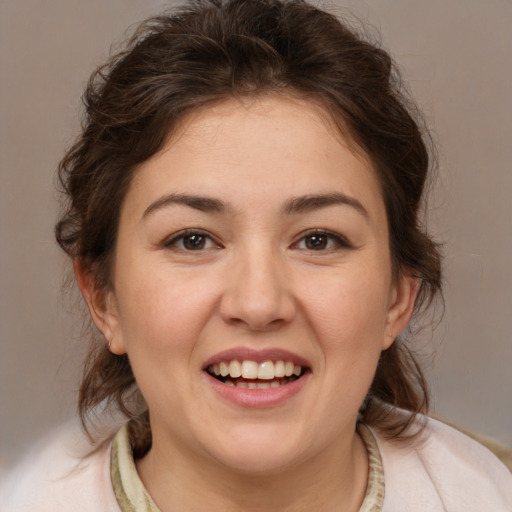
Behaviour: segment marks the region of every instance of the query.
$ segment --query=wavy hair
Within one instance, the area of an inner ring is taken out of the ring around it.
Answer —
[[[301,0],[206,0],[190,2],[179,9],[145,21],[122,50],[92,74],[83,97],[85,108],[81,135],[60,162],[59,175],[66,201],[55,229],[56,239],[65,252],[90,272],[98,289],[109,289],[121,206],[137,166],[156,153],[187,113],[227,98],[275,94],[296,94],[322,105],[338,127],[370,158],[382,189],[389,224],[391,257],[395,271],[410,273],[421,280],[416,312],[429,305],[441,288],[441,265],[438,247],[426,233],[421,222],[422,199],[431,167],[429,152],[430,138],[413,103],[409,100],[389,53],[360,35],[345,22]],[[381,356],[375,377],[359,415],[363,421],[378,427],[391,437],[404,437],[416,414],[428,409],[428,389],[422,372],[407,342],[399,338]],[[98,405],[114,406],[132,417],[131,399],[139,394],[127,356],[110,354],[103,340],[92,339],[79,394],[79,411],[85,427],[89,413]],[[404,415],[391,414],[397,407],[409,411]]]

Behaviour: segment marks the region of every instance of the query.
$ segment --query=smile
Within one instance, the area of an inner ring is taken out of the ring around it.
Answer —
[[[262,389],[277,388],[298,379],[305,371],[303,367],[295,364],[291,361],[278,360],[276,361],[269,360],[259,363],[252,360],[231,360],[229,361],[223,361],[208,366],[206,371],[218,380],[228,386],[246,389]]]

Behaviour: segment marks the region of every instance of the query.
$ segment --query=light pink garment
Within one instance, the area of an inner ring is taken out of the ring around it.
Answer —
[[[93,449],[76,423],[69,423],[60,428],[40,443],[26,455],[23,462],[3,479],[0,486],[0,512],[121,512],[113,491],[110,476],[110,443],[106,443],[102,448],[89,457],[82,458]]]
[[[484,447],[454,429],[435,420],[428,420],[426,440],[422,443],[408,446],[385,440],[379,433],[374,431],[382,458],[386,485],[383,512],[512,512],[512,475],[502,463]],[[0,512],[120,512],[112,487],[110,477],[110,448],[109,444],[84,461],[80,461],[79,455],[89,449],[78,429],[68,427],[46,443],[45,447],[35,455],[28,457],[25,462],[7,476],[0,487]]]
[[[385,441],[378,433],[376,437],[382,459],[386,485],[383,512],[512,512],[512,473],[485,447],[453,428],[429,418],[424,442],[414,446],[401,446],[395,442]]]

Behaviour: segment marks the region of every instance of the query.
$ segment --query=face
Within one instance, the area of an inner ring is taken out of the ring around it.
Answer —
[[[373,379],[380,352],[389,346],[408,321],[414,300],[415,282],[408,277],[393,278],[385,209],[378,182],[367,158],[353,152],[343,137],[332,128],[320,107],[298,100],[269,97],[243,102],[231,100],[193,114],[160,152],[138,168],[122,207],[117,244],[113,289],[102,308],[91,306],[96,321],[117,354],[127,352],[139,387],[149,406],[153,436],[153,451],[180,453],[187,457],[245,471],[266,472],[296,465],[351,446],[358,410]]]

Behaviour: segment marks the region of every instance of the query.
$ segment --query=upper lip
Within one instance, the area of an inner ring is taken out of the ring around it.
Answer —
[[[257,350],[245,347],[238,347],[236,348],[228,349],[218,353],[208,359],[204,364],[204,371],[210,366],[222,362],[237,360],[241,362],[245,360],[254,361],[258,363],[262,363],[266,361],[277,361],[281,360],[286,362],[291,361],[295,365],[310,368],[310,363],[304,358],[287,350],[276,348]]]

